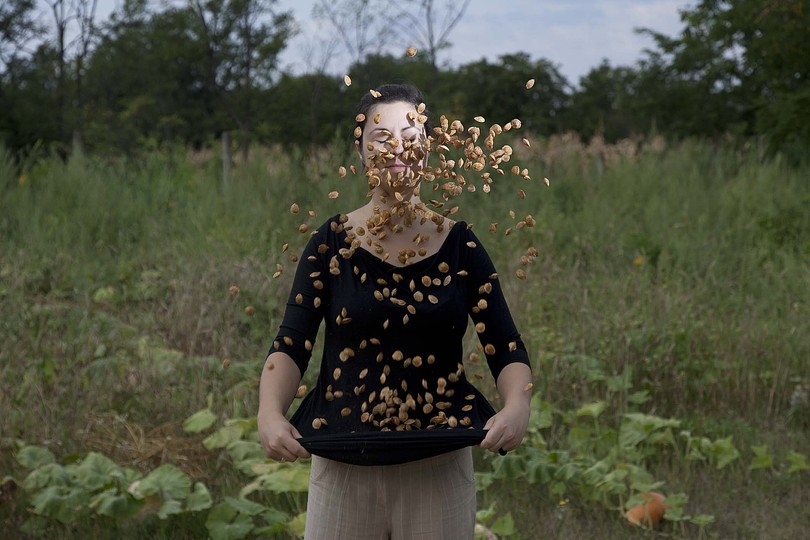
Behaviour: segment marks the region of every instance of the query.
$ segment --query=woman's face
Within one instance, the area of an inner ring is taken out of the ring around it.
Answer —
[[[369,176],[370,188],[380,187],[385,191],[402,191],[415,188],[419,181],[421,173],[426,166],[427,144],[424,125],[418,122],[418,116],[415,105],[405,102],[392,102],[373,105],[367,114],[359,151]]]

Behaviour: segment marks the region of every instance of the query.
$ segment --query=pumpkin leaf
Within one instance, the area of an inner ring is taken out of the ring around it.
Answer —
[[[186,419],[183,423],[183,430],[188,433],[199,433],[210,428],[217,421],[217,416],[212,412],[210,408],[205,408],[195,413]]]

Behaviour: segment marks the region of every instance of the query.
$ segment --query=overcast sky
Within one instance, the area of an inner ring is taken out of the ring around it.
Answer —
[[[518,52],[528,52],[533,60],[544,58],[554,62],[571,84],[578,84],[579,78],[606,58],[613,65],[632,65],[641,58],[643,49],[652,46],[651,39],[634,33],[634,28],[647,27],[668,35],[677,35],[682,27],[678,12],[691,4],[683,0],[472,0],[468,10],[449,38],[453,46],[440,54],[438,61],[455,66],[484,58],[494,63],[499,55]],[[277,0],[278,10],[291,10],[301,30],[281,55],[281,68],[300,74],[307,70],[307,61],[317,63],[321,48],[320,41],[333,32],[331,28],[319,25],[312,17],[312,7],[316,0]],[[329,72],[344,73],[349,63],[348,55],[339,54],[330,61]],[[99,0],[99,18],[104,19],[121,0]],[[408,35],[393,35],[391,41],[404,49]],[[390,6],[393,0],[378,0],[381,6]],[[446,0],[436,0],[438,6]]]

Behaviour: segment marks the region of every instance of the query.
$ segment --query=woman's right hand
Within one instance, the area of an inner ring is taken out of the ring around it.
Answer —
[[[310,454],[303,448],[297,440],[301,436],[297,429],[282,415],[277,413],[266,415],[259,414],[257,418],[259,437],[265,453],[269,458],[282,462],[292,462],[299,458],[310,458]]]

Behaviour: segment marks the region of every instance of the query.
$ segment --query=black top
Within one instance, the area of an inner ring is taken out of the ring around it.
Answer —
[[[438,252],[403,267],[390,264],[361,247],[353,251],[337,215],[322,225],[313,235],[301,255],[283,320],[270,352],[283,351],[305,372],[320,323],[326,318],[325,342],[318,380],[290,421],[306,439],[315,435],[320,440],[332,433],[337,439],[350,432],[430,430],[444,431],[448,428],[474,428],[479,431],[495,411],[480,392],[471,385],[464,374],[462,341],[469,317],[473,318],[488,365],[495,379],[508,363],[519,362],[529,365],[528,357],[505,301],[491,259],[470,228],[463,222],[455,223]],[[433,455],[452,449],[437,448]],[[341,456],[324,456],[345,461]],[[373,457],[365,464],[376,464]]]

